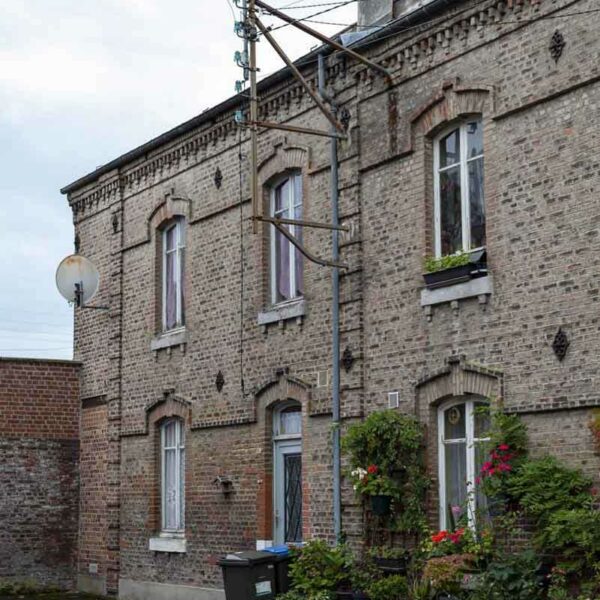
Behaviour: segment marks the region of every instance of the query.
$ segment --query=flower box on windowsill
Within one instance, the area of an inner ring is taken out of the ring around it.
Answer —
[[[463,283],[475,278],[487,275],[486,251],[484,249],[471,253],[468,263],[461,265],[423,274],[426,285],[428,289],[433,289]]]

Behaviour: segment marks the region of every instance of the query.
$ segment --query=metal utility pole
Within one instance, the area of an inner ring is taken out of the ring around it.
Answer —
[[[257,37],[256,14],[255,0],[249,0],[247,22],[249,30],[246,34],[249,40],[250,98],[251,144],[251,194],[253,215],[256,216],[262,214],[259,198],[258,181],[258,100],[257,77],[256,43]],[[256,235],[258,231],[258,221],[253,218],[253,231]]]
[[[348,266],[339,262],[339,232],[349,230],[339,224],[339,206],[338,139],[347,139],[346,130],[337,117],[337,108],[325,88],[325,65],[323,53],[319,54],[318,77],[319,94],[315,92],[297,67],[273,37],[270,31],[257,17],[256,6],[263,10],[323,42],[327,45],[350,56],[383,76],[387,84],[391,84],[391,74],[387,69],[294,19],[260,0],[242,0],[244,15],[243,29],[245,41],[249,46],[248,66],[250,81],[250,111],[249,120],[245,120],[240,110],[239,124],[250,128],[251,136],[251,189],[253,232],[258,234],[258,222],[265,222],[270,224],[313,263],[332,267],[332,378],[333,512],[335,540],[340,543],[342,534],[341,501],[341,479],[340,340],[339,302],[340,298],[340,269]],[[283,219],[263,215],[262,199],[259,193],[258,178],[258,128],[277,129],[304,134],[330,137],[332,223],[325,223],[292,219]],[[308,128],[286,123],[278,123],[258,120],[258,101],[256,45],[259,31],[276,51],[331,125],[329,130]],[[305,248],[300,240],[283,225],[328,229],[332,231],[332,259],[328,260],[314,255]]]
[[[336,265],[332,270],[332,413],[333,509],[334,531],[336,542],[341,542],[342,527],[341,510],[341,455],[340,382],[340,338],[339,299],[339,269]],[[332,136],[330,140],[331,182],[332,225],[339,228],[339,186],[338,141],[337,137]],[[319,93],[324,100],[329,100],[333,114],[336,115],[337,110],[326,91],[325,61],[322,53],[318,56],[318,77]],[[332,263],[339,263],[339,229],[332,229]],[[332,133],[336,128],[332,121]]]

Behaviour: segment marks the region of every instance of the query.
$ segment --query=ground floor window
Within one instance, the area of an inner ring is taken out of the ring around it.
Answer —
[[[183,422],[179,419],[167,419],[161,426],[161,502],[162,532],[181,532],[184,528],[184,509],[185,487],[184,431]]]
[[[456,398],[440,407],[438,415],[439,447],[440,525],[441,529],[449,529],[459,521],[463,521],[473,528],[478,518],[485,518],[486,506],[485,497],[477,491],[475,481],[485,460],[485,442],[488,441],[489,419],[486,409],[487,403],[482,400]]]

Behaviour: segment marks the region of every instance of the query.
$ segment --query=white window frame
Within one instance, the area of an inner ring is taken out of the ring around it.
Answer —
[[[475,464],[475,442],[488,442],[489,438],[474,438],[475,414],[475,405],[488,403],[485,399],[480,397],[469,398],[459,397],[440,405],[438,409],[438,465],[439,487],[439,521],[441,530],[446,530],[450,525],[447,521],[446,478],[445,445],[465,443],[466,451],[467,501],[467,514],[469,527],[474,529],[476,525],[476,486],[475,482],[478,475]],[[459,406],[465,404],[465,438],[456,439],[445,441],[444,433],[445,429],[444,413],[454,406]]]
[[[290,181],[289,190],[289,195],[286,207],[289,215],[294,215],[297,207],[302,206],[304,211],[303,200],[303,188],[301,185],[301,197],[299,200],[295,198],[295,179],[299,177],[302,184],[303,184],[301,173],[290,173],[276,180],[271,187],[270,192],[270,217],[277,217],[275,210],[276,202],[276,190],[286,181]],[[277,262],[276,247],[277,234],[279,233],[275,227],[271,225],[270,248],[270,272],[271,304],[275,306],[297,301],[303,297],[303,294],[293,296],[286,300],[278,301],[277,296],[277,272],[278,266]],[[290,287],[295,295],[296,289],[296,270],[297,260],[299,259],[303,268],[303,261],[302,256],[298,257],[298,251],[294,245],[289,242],[290,246],[290,256],[289,275]],[[289,232],[293,235],[297,237],[297,227],[293,225],[289,225]]]
[[[182,217],[178,217],[171,223],[164,228],[162,232],[162,316],[163,332],[180,330],[184,327],[184,314],[183,279],[184,278],[182,257],[185,250],[185,221]],[[175,261],[174,266],[175,274],[176,296],[176,322],[175,327],[167,328],[167,293],[168,289],[167,274],[167,255],[175,253]],[[174,229],[175,231],[175,248],[171,250],[167,250],[167,237],[169,232]]]
[[[483,144],[483,152],[475,157],[467,157],[468,139],[467,130],[469,123],[478,122],[483,129],[483,122],[481,116],[474,115],[472,118],[466,119],[443,130],[434,140],[434,214],[435,236],[435,257],[439,259],[442,255],[441,240],[441,202],[440,173],[460,165],[461,197],[462,250],[464,252],[473,252],[482,248],[470,248],[471,240],[470,213],[470,198],[468,164],[473,161],[483,158],[485,165],[485,144]],[[458,128],[460,132],[460,161],[451,165],[440,168],[440,141]],[[484,172],[484,183],[485,181],[485,170]]]
[[[180,418],[166,419],[160,426],[161,470],[161,533],[168,534],[183,534],[185,525],[185,480],[181,480],[182,472],[185,468],[185,436],[183,422]],[[167,527],[166,452],[166,450],[175,450],[175,490],[176,496],[175,501],[178,508],[176,522],[174,527]],[[175,446],[166,447],[166,427],[174,423],[175,425]]]

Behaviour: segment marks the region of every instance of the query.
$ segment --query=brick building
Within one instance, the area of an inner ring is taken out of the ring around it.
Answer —
[[[444,522],[447,503],[465,498],[465,478],[473,472],[474,407],[501,397],[507,410],[522,414],[529,427],[534,452],[551,451],[598,477],[598,460],[586,425],[592,408],[600,404],[598,313],[600,253],[599,152],[600,77],[597,4],[592,0],[462,0],[457,2],[396,0],[361,13],[361,24],[384,23],[357,41],[355,48],[392,71],[392,84],[347,57],[328,53],[327,86],[338,104],[349,112],[348,140],[340,143],[340,209],[342,225],[341,258],[350,267],[341,274],[341,349],[345,352],[341,399],[343,426],[389,405],[418,415],[428,426],[429,467],[435,482],[429,500],[433,520]],[[191,598],[219,598],[222,584],[216,558],[221,552],[291,539],[332,538],[331,477],[331,271],[302,259],[266,224],[254,235],[250,224],[248,140],[233,119],[246,100],[238,95],[65,187],[82,253],[99,267],[103,281],[96,303],[110,305],[110,311],[77,311],[75,356],[82,361],[82,485],[103,493],[82,496],[79,565],[80,586],[116,592],[127,598],[157,598],[177,592]],[[260,134],[259,178],[266,212],[329,221],[329,141],[270,130]],[[327,125],[325,119],[286,69],[260,83],[260,118],[303,126]],[[423,258],[462,251],[486,250],[485,265],[431,290],[423,281]],[[343,484],[343,529],[351,541],[361,536],[361,512],[348,484]],[[316,255],[329,256],[330,234],[312,229],[304,231],[304,242]],[[462,427],[464,440],[451,455],[437,423]],[[316,81],[315,51],[299,61],[307,78]]]
[[[43,586],[74,588],[76,579],[79,488],[78,473],[79,441],[79,365],[70,361],[0,358],[0,583],[28,582]]]

